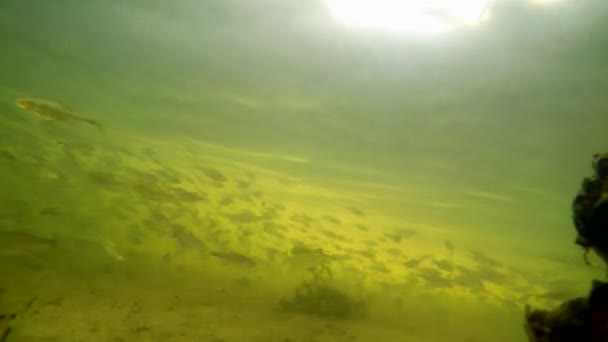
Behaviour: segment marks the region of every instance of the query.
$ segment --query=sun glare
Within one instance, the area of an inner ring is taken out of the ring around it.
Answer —
[[[532,3],[535,4],[539,5],[550,4],[561,2],[560,0],[531,0]]]
[[[326,0],[329,9],[336,20],[345,24],[357,27],[362,27],[404,32],[430,34],[446,32],[458,27],[475,25],[488,18],[487,12],[489,0]]]

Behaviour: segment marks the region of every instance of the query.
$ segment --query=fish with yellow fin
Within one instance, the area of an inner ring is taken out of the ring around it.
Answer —
[[[16,104],[18,107],[46,120],[61,122],[84,122],[95,126],[101,128],[100,124],[93,120],[79,116],[73,112],[71,108],[52,101],[34,98],[16,98]]]

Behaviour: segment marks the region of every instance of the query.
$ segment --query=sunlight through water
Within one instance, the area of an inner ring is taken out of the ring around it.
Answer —
[[[447,32],[459,27],[472,26],[489,19],[489,0],[373,0],[326,0],[330,11],[336,20],[350,26],[379,29],[389,31],[418,34],[434,34]]]

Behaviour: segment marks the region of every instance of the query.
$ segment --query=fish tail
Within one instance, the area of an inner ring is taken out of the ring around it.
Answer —
[[[102,129],[103,128],[100,123],[97,122],[97,121],[85,118],[81,118],[81,121],[85,122],[94,126],[98,128],[98,129]]]

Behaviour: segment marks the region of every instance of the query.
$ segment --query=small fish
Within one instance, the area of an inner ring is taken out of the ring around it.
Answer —
[[[449,250],[447,251],[454,252],[455,248],[453,244],[450,240],[445,240],[445,247]]]
[[[43,216],[60,216],[63,214],[61,210],[59,208],[55,207],[47,207],[49,208],[45,208],[40,211],[39,214]]]
[[[201,252],[205,252],[207,249],[206,245],[199,239],[189,230],[185,227],[179,224],[175,224],[171,226],[171,233],[172,237],[176,239],[179,245],[183,248],[188,250],[192,250]]]
[[[421,263],[430,257],[432,257],[429,255],[423,255],[422,257],[416,258],[411,259],[405,262],[404,265],[409,268],[414,268],[418,267]]]
[[[0,232],[0,255],[5,256],[34,256],[38,254],[57,247],[58,244],[56,240],[37,236],[24,232],[10,231],[12,232]]]
[[[322,218],[331,223],[336,225],[340,225],[341,223],[342,222],[332,216],[328,215],[323,215]]]
[[[228,180],[226,176],[224,174],[217,170],[212,168],[206,167],[200,167],[201,171],[210,179],[214,181],[220,182],[224,182]]]
[[[453,263],[449,261],[445,260],[433,260],[434,264],[440,269],[447,272],[452,273],[454,269]]]
[[[360,217],[364,217],[365,215],[365,213],[360,209],[351,206],[346,208],[348,210],[353,214]]]
[[[394,241],[392,242],[398,243],[402,242],[404,240],[411,238],[417,234],[416,230],[410,229],[400,229],[392,233],[387,233],[386,232],[385,237],[389,238]]]
[[[3,150],[0,150],[0,160],[5,160],[15,162],[13,161],[17,161],[17,159],[13,153]]]
[[[261,221],[265,218],[264,217],[255,213],[255,212],[246,209],[239,212],[231,214],[226,214],[226,217],[232,221],[236,223],[242,224],[247,223],[253,223]]]
[[[99,123],[93,120],[76,115],[71,109],[58,103],[42,99],[28,98],[16,98],[16,104],[18,107],[27,111],[46,120],[50,120],[60,122],[84,122],[95,126],[100,127]]]
[[[256,266],[256,262],[252,259],[244,255],[234,252],[210,252],[211,255],[227,262],[244,266],[248,267],[252,267]]]
[[[393,242],[397,243],[401,243],[403,239],[402,235],[398,234],[385,234],[386,237],[390,238]]]
[[[240,188],[245,189],[249,187],[249,186],[254,183],[251,181],[237,180],[237,184]]]
[[[166,253],[162,256],[162,260],[169,263],[172,259],[172,255],[170,253]]]

